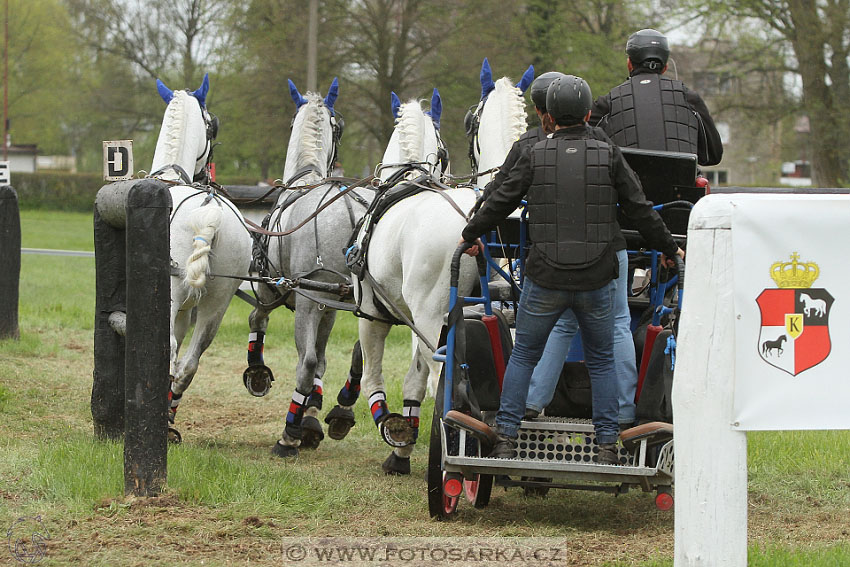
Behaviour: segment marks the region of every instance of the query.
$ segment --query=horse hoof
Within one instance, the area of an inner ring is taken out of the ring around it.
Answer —
[[[388,475],[410,475],[411,471],[410,458],[402,458],[397,456],[395,452],[391,452],[388,458],[383,463],[381,468],[384,473]]]
[[[268,394],[274,379],[271,369],[264,365],[251,365],[243,373],[243,383],[250,394],[256,397],[262,397]]]
[[[403,447],[411,444],[415,442],[415,431],[411,426],[407,419],[400,415],[395,413],[391,413],[378,424],[379,430],[382,437],[387,444],[393,447]]]
[[[180,444],[182,441],[182,437],[179,431],[172,427],[168,427],[167,439],[169,443],[174,444]]]
[[[314,416],[304,416],[302,419],[302,437],[300,447],[307,449],[316,449],[324,438],[324,433],[320,422]]]
[[[355,419],[353,410],[344,408],[340,406],[335,406],[326,416],[325,421],[328,425],[328,435],[335,440],[340,440],[344,439],[355,424]]]
[[[275,455],[282,458],[298,457],[299,452],[298,447],[292,446],[284,445],[279,442],[276,442],[271,451]]]

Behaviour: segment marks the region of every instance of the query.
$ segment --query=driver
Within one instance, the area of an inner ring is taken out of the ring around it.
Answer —
[[[614,247],[617,203],[652,247],[671,257],[675,254],[683,255],[657,213],[645,199],[640,183],[616,146],[595,138],[587,124],[591,107],[591,91],[584,79],[569,75],[554,79],[547,89],[547,110],[555,124],[555,133],[531,147],[526,146],[504,182],[495,189],[462,231],[462,241],[475,244],[466,252],[476,256],[481,248],[480,235],[494,228],[527,197],[532,245],[526,266],[526,276],[517,313],[516,342],[507,366],[496,423],[497,442],[490,457],[511,458],[525,408],[531,374],[541,355],[548,335],[562,314],[570,309],[576,317],[584,338],[587,364],[592,383],[593,419],[599,451],[596,461],[603,464],[619,464],[616,444],[619,433],[616,371],[613,360],[613,298],[618,269]]]

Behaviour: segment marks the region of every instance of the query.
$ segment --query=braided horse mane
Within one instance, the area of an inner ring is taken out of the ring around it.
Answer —
[[[421,109],[420,102],[412,101],[401,105],[397,126],[399,133],[399,144],[401,152],[401,156],[400,162],[416,162],[422,160],[423,148],[423,124],[425,116]]]
[[[313,183],[309,179],[317,180],[326,177],[328,168],[327,162],[329,153],[333,150],[332,145],[331,126],[321,95],[309,92],[305,96],[307,101],[297,115],[290,138],[290,143],[297,140],[296,144],[288,148],[287,154],[285,178],[306,167],[311,166],[318,171],[301,179]],[[288,167],[290,163],[294,163],[292,170]]]
[[[197,99],[187,92],[182,90],[176,90],[165,111],[152,165],[152,172],[166,165],[175,164],[179,165],[191,176],[199,170],[197,159],[206,144],[206,127],[202,116],[193,105],[198,105]],[[170,171],[164,173],[163,178],[180,178],[176,172]]]

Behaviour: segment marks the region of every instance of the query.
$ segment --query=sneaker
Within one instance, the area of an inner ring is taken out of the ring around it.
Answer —
[[[525,413],[523,419],[526,420],[532,420],[536,418],[540,415],[540,412],[534,409],[530,408],[526,408]]]
[[[498,439],[488,456],[494,458],[500,458],[509,459],[515,457],[515,446],[514,444],[515,440],[502,434],[498,434],[496,439]]]
[[[617,446],[614,442],[609,444],[599,444],[599,451],[597,457],[597,464],[620,465],[618,450]]]

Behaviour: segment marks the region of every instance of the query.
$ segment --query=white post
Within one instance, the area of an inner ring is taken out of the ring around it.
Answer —
[[[730,195],[717,194],[702,198],[692,211],[689,225],[683,314],[680,322],[674,384],[672,394],[675,436],[675,567],[741,567],[747,565],[747,467],[746,432],[732,430],[735,365],[735,334]]]

